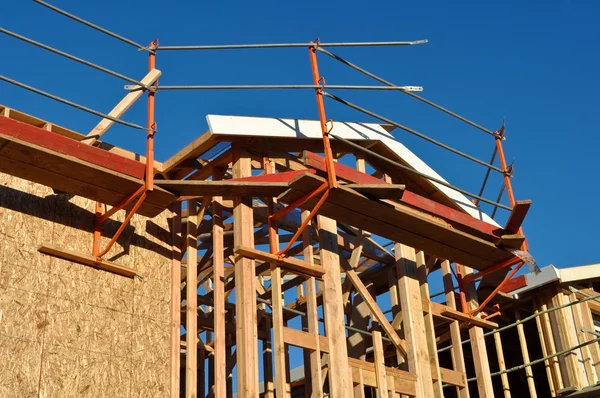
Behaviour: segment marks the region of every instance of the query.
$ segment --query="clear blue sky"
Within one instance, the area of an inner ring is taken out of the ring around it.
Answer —
[[[600,3],[594,1],[504,2],[368,2],[295,2],[273,1],[249,2],[76,1],[54,0],[55,5],[144,44],[158,37],[162,45],[303,42],[319,37],[324,41],[375,41],[428,39],[430,44],[400,48],[344,48],[335,52],[400,85],[423,85],[423,95],[493,130],[507,116],[506,157],[517,160],[514,187],[518,199],[533,199],[533,206],[525,225],[532,252],[540,264],[576,265],[600,261],[594,230],[599,221],[596,209],[599,194],[596,155],[600,142],[597,120],[600,60],[598,53]],[[204,131],[206,113],[306,118],[317,118],[313,92],[243,92],[164,92],[157,94],[157,159],[164,160]],[[312,84],[308,55],[305,49],[159,53],[156,66],[164,72],[161,84]],[[1,74],[101,111],[109,111],[124,94],[124,82],[0,34],[2,53]],[[146,73],[147,55],[29,1],[17,1],[3,5],[0,26],[139,79]],[[493,139],[483,133],[396,92],[338,92],[342,96],[487,161],[493,148]],[[98,118],[0,82],[0,103],[84,133],[93,128]],[[453,183],[474,192],[479,189],[485,170],[397,130],[394,135]],[[357,73],[321,55],[320,70],[330,84],[376,84]],[[105,137],[108,142],[143,153],[143,132],[115,125]],[[327,101],[328,116],[337,120],[372,121],[369,117]],[[145,124],[145,101],[138,103],[123,119]],[[485,195],[495,198],[500,182],[495,178]]]

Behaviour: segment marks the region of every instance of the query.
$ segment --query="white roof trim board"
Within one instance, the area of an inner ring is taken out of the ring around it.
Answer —
[[[213,115],[208,115],[207,119],[210,131],[213,135],[234,136],[267,137],[309,139],[322,139],[322,134],[319,121],[309,120],[233,116]],[[414,169],[429,176],[446,182],[447,181],[405,146],[397,140],[379,124],[369,123],[334,122],[335,135],[350,140],[379,140]],[[484,221],[495,226],[501,227],[493,219],[479,209],[460,192],[435,182],[431,182],[438,190],[456,203],[473,217]]]

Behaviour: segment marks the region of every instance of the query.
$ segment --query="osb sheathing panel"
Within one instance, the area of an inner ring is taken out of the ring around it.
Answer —
[[[0,397],[167,397],[169,389],[170,234],[166,212],[151,220],[135,215],[131,224],[105,258],[136,270],[143,278],[130,279],[38,253],[37,247],[47,244],[91,254],[94,202],[83,198],[54,193],[51,188],[0,173]],[[110,220],[103,230],[103,246],[121,224]],[[113,220],[122,221],[124,216],[121,211]]]

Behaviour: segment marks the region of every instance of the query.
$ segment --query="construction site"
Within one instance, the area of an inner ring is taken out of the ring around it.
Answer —
[[[143,45],[40,0],[33,1],[52,11],[52,18],[69,18],[148,56],[148,68],[132,78],[1,27],[0,33],[127,82],[126,93],[112,110],[96,110],[0,74],[0,84],[14,86],[98,117],[98,124],[86,132],[60,127],[66,120],[45,120],[11,106],[11,97],[0,98],[0,397],[278,397],[449,398],[600,397],[600,290],[600,264],[566,269],[537,265],[522,226],[533,203],[512,190],[513,170],[503,146],[508,136],[503,125],[491,130],[423,97],[420,86],[397,86],[336,53],[340,47],[398,47],[426,45],[428,40],[330,43],[317,39],[303,43],[164,46],[157,40]],[[162,161],[155,159],[155,144],[167,139],[156,126],[162,112],[155,102],[163,90],[301,90],[314,92],[314,120],[206,114],[208,129],[176,145],[182,149]],[[278,85],[169,86],[159,84],[162,52],[230,50],[266,51],[291,47],[304,54],[312,84]],[[491,159],[474,156],[345,99],[340,90],[395,91],[488,136]],[[485,177],[478,193],[456,186],[419,157],[401,141],[408,134],[481,168]],[[319,61],[330,58],[372,79],[374,85],[329,85],[319,71]],[[147,150],[141,154],[108,143],[113,124],[139,130]],[[326,110],[332,102],[356,110],[356,119],[377,120],[368,123],[340,120]],[[127,111],[134,103],[146,101],[147,121],[142,125],[127,121]],[[493,175],[502,185],[489,187]]]

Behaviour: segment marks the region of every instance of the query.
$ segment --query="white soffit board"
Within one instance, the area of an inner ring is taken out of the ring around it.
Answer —
[[[288,138],[309,139],[322,139],[320,122],[315,120],[308,120],[273,118],[215,115],[206,115],[210,131],[214,135]],[[333,121],[333,127],[335,135],[351,140],[379,140],[414,169],[433,178],[446,182],[446,180],[437,173],[404,145],[398,141],[378,123],[354,123]],[[472,216],[495,226],[501,227],[493,219],[479,209],[468,199],[458,191],[435,182],[431,182],[437,189],[451,199]]]

